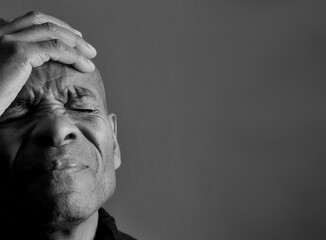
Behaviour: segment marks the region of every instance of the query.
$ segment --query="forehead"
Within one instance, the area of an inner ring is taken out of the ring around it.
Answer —
[[[104,88],[102,80],[98,69],[91,73],[82,73],[69,66],[60,63],[52,62],[48,62],[40,67],[34,68],[28,80],[22,89],[22,93],[27,91],[31,91],[36,92],[43,95],[60,93],[65,91],[70,88],[77,88],[81,89],[88,90],[93,93],[98,98],[105,101]]]

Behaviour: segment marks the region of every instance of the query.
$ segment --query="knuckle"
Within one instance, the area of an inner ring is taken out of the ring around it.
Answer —
[[[65,51],[65,46],[63,42],[61,40],[57,39],[54,39],[50,41],[50,42],[52,46],[56,51],[60,53],[61,52]]]
[[[44,14],[38,11],[31,11],[27,13],[26,16],[30,17],[34,23],[38,23],[41,22],[42,19],[44,15],[42,15]]]
[[[85,60],[86,58],[81,54],[82,53],[76,50],[75,51],[74,49],[73,54],[75,58],[75,59],[79,60],[83,60],[81,59]]]
[[[76,35],[74,35],[75,39],[75,45],[78,46],[83,44],[84,42],[84,41],[80,36]]]
[[[77,50],[72,48],[71,50],[70,48],[69,54],[75,62],[80,61],[83,59],[83,55]]]
[[[57,30],[58,29],[56,25],[50,22],[47,22],[43,24],[43,26],[47,31],[55,33]]]

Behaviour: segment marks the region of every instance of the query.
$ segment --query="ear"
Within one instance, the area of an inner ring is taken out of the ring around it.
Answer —
[[[118,169],[120,167],[121,163],[121,159],[120,148],[117,139],[117,118],[115,114],[114,113],[110,113],[108,117],[109,117],[109,120],[113,134],[112,139],[113,137],[113,149],[114,165],[115,169]]]

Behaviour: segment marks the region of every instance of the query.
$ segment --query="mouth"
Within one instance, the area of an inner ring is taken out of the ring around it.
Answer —
[[[61,159],[59,160],[54,160],[50,162],[51,163],[46,165],[44,170],[47,172],[58,171],[65,171],[74,172],[83,170],[87,168],[88,168],[88,166],[83,164],[74,162],[69,160]]]
[[[89,166],[85,164],[77,162],[74,160],[70,159],[60,158],[61,159],[56,159],[49,161],[46,162],[34,167],[21,176],[19,179],[24,181],[27,182],[30,180],[32,180],[40,177],[51,176],[59,174],[70,174],[79,172],[89,168]]]

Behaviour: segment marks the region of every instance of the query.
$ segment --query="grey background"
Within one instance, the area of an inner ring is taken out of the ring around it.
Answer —
[[[114,215],[120,228],[140,239],[219,239],[223,240],[268,239],[326,239],[325,145],[326,141],[325,113],[326,1],[315,1],[193,0],[118,0],[88,1],[0,0],[0,16],[11,18],[22,14],[29,10],[36,9],[63,19],[82,32],[85,38],[96,47],[99,53],[96,62],[103,75],[108,92],[110,108],[118,115],[118,137],[122,151],[122,165],[117,174],[118,186],[114,196],[105,207]]]

